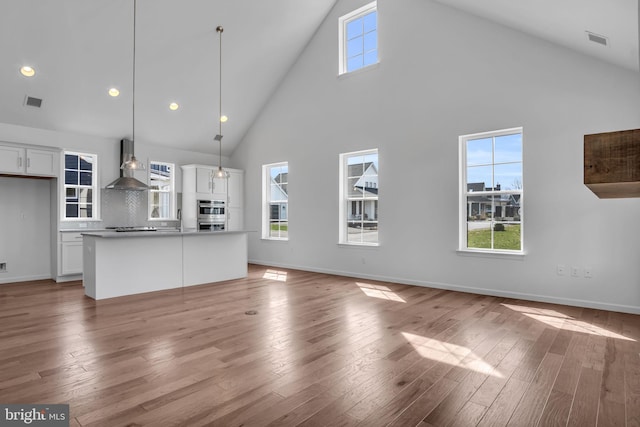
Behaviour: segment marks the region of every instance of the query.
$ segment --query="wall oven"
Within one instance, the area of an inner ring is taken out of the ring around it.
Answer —
[[[226,203],[222,200],[197,200],[197,211],[198,231],[224,231],[226,224]]]

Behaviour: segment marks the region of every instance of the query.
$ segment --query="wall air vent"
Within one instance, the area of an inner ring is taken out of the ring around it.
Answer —
[[[41,99],[29,96],[26,96],[25,101],[25,105],[28,106],[39,108],[41,107],[42,103],[43,100]]]
[[[600,44],[601,45],[606,46],[610,45],[607,37],[590,32],[591,31],[586,31],[587,36],[589,41]]]

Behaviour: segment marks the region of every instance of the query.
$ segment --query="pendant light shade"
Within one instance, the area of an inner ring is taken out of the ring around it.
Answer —
[[[221,142],[223,137],[222,132],[223,115],[222,114],[222,34],[224,30],[222,26],[218,26],[216,30],[219,36],[219,111],[218,120],[219,130],[218,134],[214,137],[214,141],[217,141],[219,146],[219,165],[217,170],[214,175],[217,178],[226,178],[227,176],[226,172],[222,167]]]

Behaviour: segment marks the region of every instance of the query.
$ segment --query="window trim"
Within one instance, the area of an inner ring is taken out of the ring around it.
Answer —
[[[347,164],[348,158],[355,156],[362,156],[374,154],[378,155],[378,165],[380,161],[378,148],[377,148],[339,154],[339,228],[338,245],[362,247],[376,247],[380,246],[380,235],[377,242],[349,242],[347,238],[348,227],[344,226],[347,222],[350,201],[348,197],[348,179],[347,172],[348,166]],[[379,169],[378,172],[378,183],[377,188],[379,189],[380,185],[379,180]],[[376,199],[379,203],[379,195]],[[379,218],[378,223],[379,226]]]
[[[60,222],[80,222],[101,221],[100,198],[99,171],[99,157],[96,153],[81,152],[63,149],[60,159],[60,168],[61,172],[59,182],[59,191],[58,195],[60,199],[59,208]],[[92,171],[92,182],[91,186],[93,198],[92,207],[92,217],[74,217],[70,218],[66,216],[66,190],[65,177],[66,165],[65,160],[66,155],[85,156],[91,156],[94,160]]]
[[[458,253],[470,253],[505,256],[506,255],[526,255],[524,244],[524,222],[526,210],[524,208],[524,151],[523,149],[521,161],[523,170],[522,183],[522,187],[518,190],[505,190],[476,192],[473,194],[485,195],[520,194],[520,207],[521,211],[520,218],[520,250],[493,249],[479,248],[468,248],[467,221],[467,197],[469,193],[467,189],[467,157],[466,142],[470,140],[492,137],[491,138],[519,133],[522,141],[522,148],[524,148],[524,139],[525,139],[523,127],[516,127],[512,128],[463,135],[459,136],[458,150],[459,156],[459,238]]]
[[[285,242],[289,240],[288,234],[287,232],[287,237],[274,237],[270,235],[270,205],[271,201],[269,196],[270,192],[271,178],[270,172],[272,168],[286,166],[287,168],[287,186],[289,183],[288,179],[289,169],[289,161],[283,161],[281,162],[271,163],[262,165],[262,234],[262,239],[264,240]],[[289,222],[290,208],[288,197],[289,193],[287,189],[287,223]]]
[[[347,71],[347,58],[345,34],[348,23],[369,13],[375,11],[377,12],[377,0],[376,0],[342,16],[338,20],[339,35],[338,39],[339,67],[338,74],[339,76],[356,72],[376,65],[380,63],[379,47],[379,43],[377,43],[376,48],[378,52],[376,62],[362,67],[352,71],[351,72]],[[379,29],[376,17],[376,33]]]
[[[156,191],[149,188],[148,193],[148,199],[147,203],[148,211],[147,217],[148,221],[168,221],[177,220],[176,201],[176,196],[175,175],[176,167],[174,163],[152,160],[148,160],[148,171],[147,178],[150,188],[151,184],[152,163],[171,167],[171,176],[170,185],[171,189],[168,193],[170,194],[169,208],[170,214],[168,218],[155,218],[151,216],[152,208],[152,200],[151,193],[157,192],[160,193],[166,193],[163,191]]]

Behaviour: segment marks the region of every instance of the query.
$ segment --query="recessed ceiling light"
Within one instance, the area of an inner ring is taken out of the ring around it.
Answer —
[[[179,104],[178,104],[174,102],[173,102],[169,104],[169,109],[173,111],[177,110],[179,108]]]
[[[222,123],[227,122],[228,118],[226,115],[222,115],[220,118],[220,120]]]
[[[35,69],[29,66],[22,66],[20,70],[21,74],[27,77],[33,77],[35,74]]]
[[[116,88],[111,88],[108,90],[108,94],[113,97],[115,97],[119,96],[120,93],[118,89]]]

